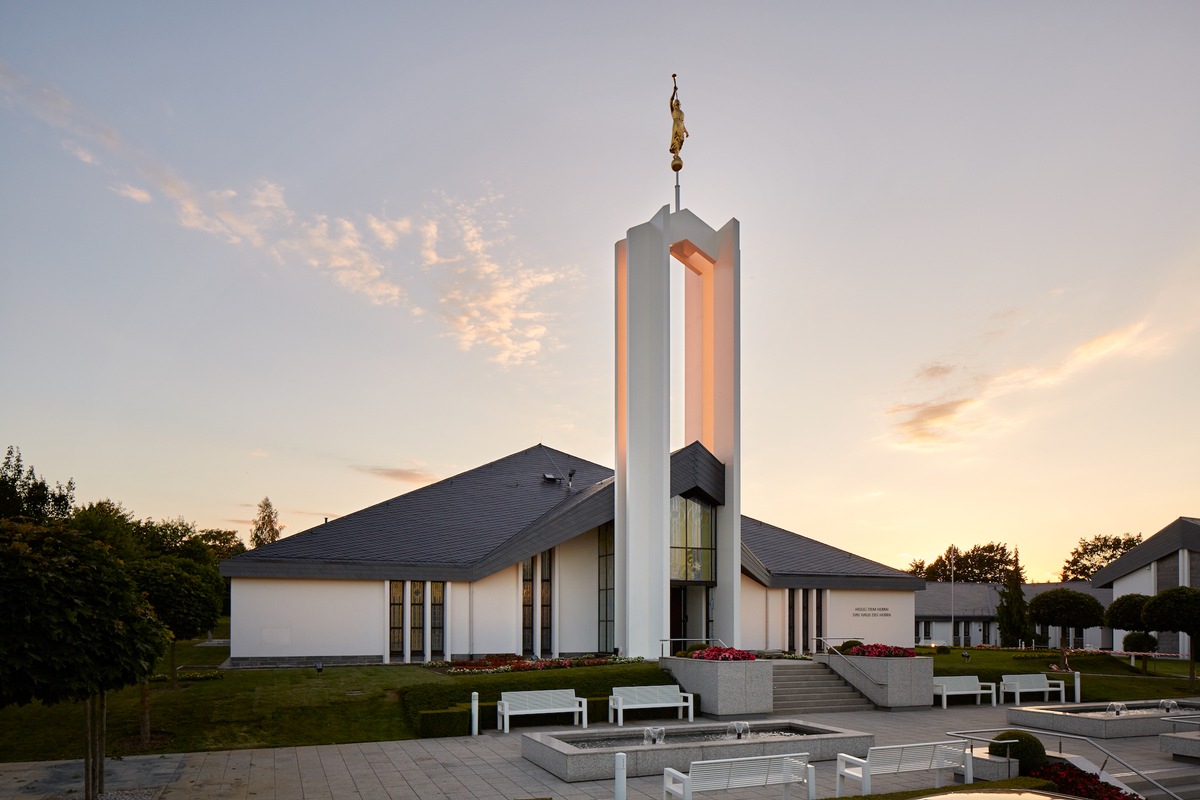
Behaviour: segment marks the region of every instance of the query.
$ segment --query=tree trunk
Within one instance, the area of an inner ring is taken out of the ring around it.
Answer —
[[[151,727],[150,714],[150,694],[149,679],[148,677],[141,680],[140,693],[140,706],[139,723],[141,740],[143,745],[149,746],[150,742]]]
[[[86,731],[84,785],[84,800],[94,800],[104,793],[105,739],[106,698],[104,691],[91,695],[85,703],[86,717]]]
[[[169,648],[170,656],[169,660],[171,676],[171,683],[172,689],[177,690],[178,686],[176,662],[176,639],[173,633],[171,635]]]
[[[95,796],[93,779],[94,745],[94,718],[95,712],[94,695],[85,700],[85,735],[84,796],[85,800],[94,800]]]

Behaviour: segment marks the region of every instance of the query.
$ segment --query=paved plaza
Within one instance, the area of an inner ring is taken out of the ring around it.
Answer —
[[[129,757],[108,762],[105,785],[110,795],[147,800],[414,800],[515,800],[538,798],[573,800],[614,797],[615,780],[566,783],[520,757],[520,741],[523,728],[506,735],[487,730],[481,736]],[[807,721],[874,733],[877,746],[944,739],[947,732],[1006,726],[1004,707],[966,705],[907,712],[866,711],[805,715]],[[83,761],[0,763],[0,800],[42,798],[68,792],[81,793]],[[1157,736],[1105,740],[1102,744],[1145,773],[1165,772],[1180,766],[1158,750]],[[874,792],[934,786],[931,773],[875,777]],[[628,778],[627,797],[631,800],[661,799],[661,776]],[[835,761],[816,762],[818,798],[834,797]],[[734,800],[780,797],[780,787],[733,791],[716,795]],[[1101,763],[1103,756],[1081,744],[1067,742],[1064,749]],[[1048,752],[1059,749],[1053,734],[1044,736]],[[1108,770],[1119,774],[1124,768],[1110,763]],[[611,726],[600,723],[588,727],[602,730]]]

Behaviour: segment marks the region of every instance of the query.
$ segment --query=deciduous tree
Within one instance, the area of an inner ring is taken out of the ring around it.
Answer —
[[[1150,598],[1143,607],[1143,623],[1148,630],[1180,632],[1188,634],[1190,645],[1189,691],[1194,690],[1196,671],[1196,656],[1195,639],[1200,633],[1200,589],[1182,586],[1169,589]]]
[[[23,463],[20,449],[10,444],[0,467],[0,518],[42,524],[52,520],[64,520],[71,514],[75,485],[73,480],[68,480],[67,484],[56,483],[55,489],[51,489],[43,478],[38,476],[32,466],[26,468]]]
[[[250,537],[252,548],[257,548],[274,542],[278,540],[284,528],[279,522],[278,514],[268,497],[264,497],[258,505],[257,513],[252,526]]]
[[[947,548],[946,552],[927,565],[923,560],[913,560],[910,564],[908,570],[911,574],[922,575],[928,581],[949,582],[952,570],[956,582],[978,582],[1001,583],[1005,580],[1012,563],[1012,557],[1006,545],[993,542],[983,545],[976,545],[964,551],[953,545]],[[923,573],[916,570],[923,569]]]
[[[1147,652],[1155,647],[1157,642],[1147,631],[1143,618],[1144,607],[1150,597],[1137,593],[1123,595],[1113,600],[1105,611],[1105,624],[1108,628],[1125,630],[1129,632],[1122,643],[1123,648],[1127,650],[1133,649],[1142,653],[1141,660],[1143,673],[1147,671]],[[1139,646],[1132,648],[1126,642],[1132,640]],[[1133,638],[1133,634],[1141,635]]]
[[[1081,538],[1078,545],[1071,553],[1064,563],[1061,573],[1061,581],[1090,580],[1095,573],[1142,542],[1141,534],[1126,534],[1119,536],[1112,536],[1100,534],[1088,539]]]
[[[1064,588],[1044,592],[1033,597],[1029,602],[1030,620],[1036,624],[1052,625],[1060,628],[1060,647],[1065,652],[1067,648],[1069,629],[1096,627],[1103,624],[1104,616],[1104,607],[1097,599],[1086,593]]]
[[[6,596],[20,600],[0,604],[0,707],[38,700],[46,704],[68,701],[87,701],[87,747],[85,751],[85,798],[91,799],[103,792],[105,692],[133,684],[148,676],[165,649],[167,632],[136,588],[123,565],[106,544],[60,522],[46,526],[0,521],[0,584]]]

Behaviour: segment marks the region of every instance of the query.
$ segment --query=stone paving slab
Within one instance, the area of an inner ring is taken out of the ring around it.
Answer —
[[[149,800],[476,800],[529,800],[534,797],[561,800],[594,800],[614,797],[614,780],[566,783],[520,757],[521,732],[556,728],[517,728],[508,735],[488,730],[482,736],[126,757],[106,764],[106,788],[110,793],[147,788]],[[805,721],[874,733],[877,746],[944,739],[947,731],[1006,727],[1005,707],[965,705],[906,712],[866,711],[805,715]],[[0,800],[31,800],[68,792],[81,793],[83,765],[80,761],[0,763]],[[1144,771],[1158,771],[1176,766],[1167,754],[1159,751],[1157,737],[1104,740],[1103,745]],[[899,776],[875,776],[872,786],[876,793],[934,786],[931,773],[911,773]],[[627,779],[628,800],[661,799],[661,775]],[[817,797],[828,798],[835,796],[835,761],[816,762]],[[776,788],[733,790],[722,795],[730,800],[756,800],[780,795]],[[1075,742],[1066,742],[1065,750],[1096,758]],[[1060,749],[1054,733],[1043,737],[1050,752]],[[607,722],[589,727],[608,728]]]

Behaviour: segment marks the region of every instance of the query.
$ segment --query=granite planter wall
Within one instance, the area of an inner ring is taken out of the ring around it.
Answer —
[[[827,665],[880,708],[891,710],[912,710],[929,707],[933,702],[933,659],[929,657],[895,658],[861,657],[823,653],[813,655],[814,660]]]
[[[772,663],[768,660],[742,661],[712,661],[686,658],[664,657],[659,659],[659,666],[672,674],[683,691],[697,694],[699,698],[698,712],[706,716],[721,719],[746,719],[770,714],[773,709]],[[932,684],[930,680],[930,704],[932,701]]]

